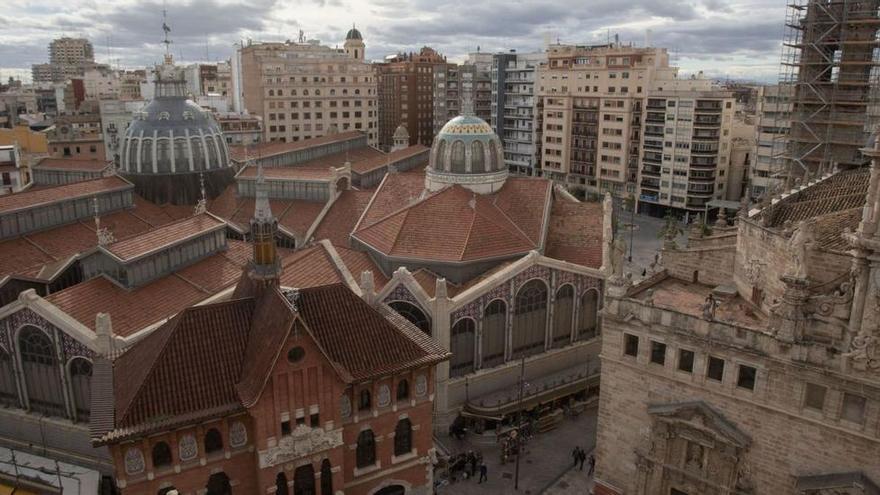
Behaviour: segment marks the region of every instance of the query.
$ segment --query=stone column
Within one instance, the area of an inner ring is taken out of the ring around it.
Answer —
[[[447,294],[447,285],[444,278],[438,278],[435,285],[435,297],[430,302],[432,315],[433,338],[445,349],[450,350],[450,319],[449,308],[451,303]],[[445,361],[436,366],[434,407],[435,413],[434,423],[435,431],[441,432],[446,431],[454,416],[455,411],[451,409],[448,396],[449,362]]]
[[[770,326],[775,331],[776,337],[785,342],[794,343],[803,341],[807,323],[805,307],[809,295],[808,288],[809,282],[804,278],[800,278],[784,274],[781,279],[785,285],[782,299],[775,308],[771,310]]]

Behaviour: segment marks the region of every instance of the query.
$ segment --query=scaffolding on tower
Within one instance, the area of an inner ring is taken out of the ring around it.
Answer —
[[[797,178],[811,179],[838,168],[847,169],[865,165],[868,161],[859,150],[865,145],[872,130],[880,121],[880,97],[878,85],[878,70],[880,66],[880,0],[790,0],[787,7],[782,51],[780,89],[789,88],[791,96],[790,129],[781,146],[780,171],[790,181]]]

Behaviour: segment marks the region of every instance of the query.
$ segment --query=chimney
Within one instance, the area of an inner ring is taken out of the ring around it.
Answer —
[[[372,271],[366,270],[361,273],[360,287],[362,291],[364,300],[370,305],[374,304],[375,294],[374,278]]]

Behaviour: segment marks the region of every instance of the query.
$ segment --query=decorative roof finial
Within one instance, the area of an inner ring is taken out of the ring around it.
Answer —
[[[463,116],[474,116],[473,91],[473,86],[474,82],[472,78],[468,81],[462,76],[461,85],[461,109],[460,114]]]
[[[171,41],[168,36],[171,31],[170,27],[167,23],[167,11],[165,7],[165,3],[163,1],[163,20],[162,27],[164,34],[164,40],[163,42],[166,46],[166,53],[165,55],[166,63],[170,63],[172,55],[170,49]]]
[[[255,206],[254,219],[260,221],[267,221],[273,218],[268,198],[268,194],[263,171],[262,162],[258,160],[257,163],[257,174],[255,188]]]
[[[93,199],[93,207],[96,230],[97,242],[100,247],[115,242],[115,238],[109,229],[101,227],[99,212],[99,205],[97,195]]]
[[[200,198],[197,203],[194,210],[194,215],[199,215],[207,212],[207,202],[203,171],[199,173],[200,189]]]

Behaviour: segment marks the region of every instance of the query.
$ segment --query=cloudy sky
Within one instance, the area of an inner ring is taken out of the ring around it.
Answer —
[[[583,44],[606,42],[609,33],[640,46],[644,44],[646,30],[651,30],[652,45],[667,47],[685,74],[701,70],[713,77],[775,81],[777,77],[786,0],[483,0],[476,2],[472,0],[166,0],[175,58],[185,62],[227,59],[234,43],[243,39],[272,41],[294,39],[302,29],[306,36],[331,45],[342,44],[345,32],[354,22],[364,35],[368,58],[379,59],[388,54],[429,45],[460,62],[469,51],[539,50],[548,42]],[[47,61],[47,43],[61,35],[87,37],[94,42],[97,60],[125,67],[143,67],[161,59],[163,0],[6,0],[0,20],[0,78],[17,75],[29,78],[29,65]]]

